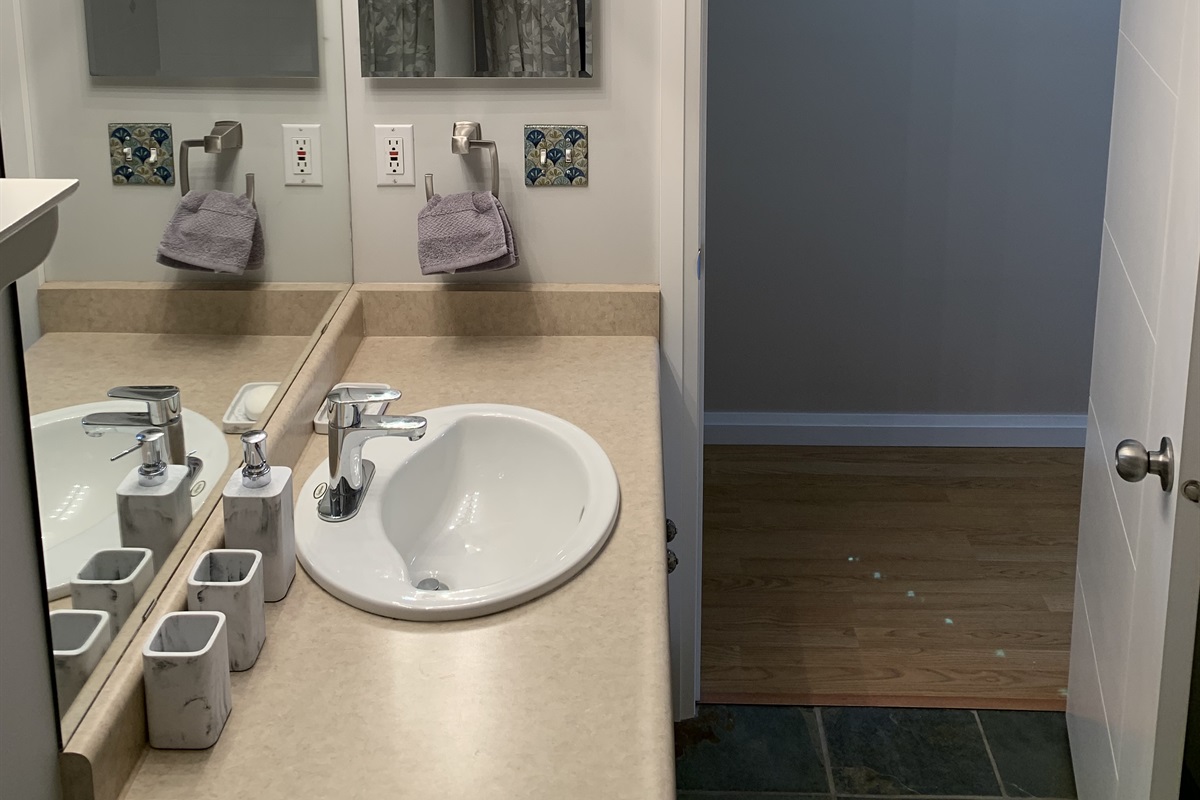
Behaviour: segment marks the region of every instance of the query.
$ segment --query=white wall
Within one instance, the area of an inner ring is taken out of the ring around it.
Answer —
[[[969,0],[758,0],[711,0],[706,265],[706,398],[709,411],[790,413],[810,425],[800,414],[1072,415],[1066,432],[1082,443],[1097,280],[1119,0],[973,2]]]
[[[514,225],[521,266],[502,273],[470,275],[470,280],[626,283],[658,283],[657,254],[660,14],[661,0],[611,0],[594,4],[596,78],[588,79],[365,79],[360,77],[357,0],[343,0],[354,239],[355,279],[361,282],[439,280],[420,276],[415,243],[417,214],[425,204],[423,174],[433,172],[438,193],[447,194],[488,186],[482,153],[465,159],[450,153],[450,136],[454,120],[480,121],[485,138],[497,140],[501,168],[500,197]],[[589,187],[524,187],[523,125],[529,123],[573,123],[589,125]],[[410,123],[415,125],[417,185],[412,187],[376,187],[373,124]]]
[[[214,175],[218,157],[192,149],[192,187],[242,191],[245,171],[257,174],[256,200],[263,222],[266,246],[266,268],[248,274],[252,279],[286,281],[348,281],[351,276],[348,171],[345,138],[340,0],[319,0],[321,78],[256,80],[252,83],[211,81],[166,85],[152,80],[89,78],[82,2],[78,0],[19,0],[24,20],[25,49],[32,66],[27,71],[36,177],[77,177],[81,184],[69,207],[62,208],[59,241],[45,267],[46,280],[196,280],[204,276],[171,270],[154,263],[155,250],[164,226],[179,200],[179,187],[113,186],[108,161],[107,126],[110,122],[171,122],[178,156],[178,141],[204,136],[217,119],[239,119],[244,124],[245,146],[240,152],[219,157],[226,174]],[[322,125],[324,187],[283,187],[281,123],[318,123]],[[6,74],[3,89],[6,94],[13,88]]]

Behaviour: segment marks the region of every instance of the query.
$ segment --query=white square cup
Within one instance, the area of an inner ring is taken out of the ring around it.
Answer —
[[[193,611],[217,611],[223,613],[226,619],[230,666],[233,671],[246,671],[254,665],[265,642],[266,632],[264,593],[263,556],[258,550],[216,549],[204,552],[196,561],[188,578],[188,610]]]
[[[219,612],[173,612],[163,616],[152,631],[143,648],[143,679],[145,688],[147,721],[150,746],[160,749],[207,749],[219,739],[232,708],[230,671],[225,616]]]
[[[54,665],[56,693],[60,716],[65,715],[72,702],[79,693],[112,641],[112,629],[109,613],[103,610],[61,609],[50,612],[52,658]]]
[[[107,611],[111,616],[112,633],[114,637],[130,616],[137,603],[147,590],[154,576],[153,552],[147,548],[117,548],[99,550],[88,560],[71,581],[70,587],[73,609],[91,609]]]

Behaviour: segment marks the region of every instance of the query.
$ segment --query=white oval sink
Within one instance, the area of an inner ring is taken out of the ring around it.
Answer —
[[[139,464],[136,452],[114,463],[110,458],[133,443],[133,436],[113,433],[93,438],[82,433],[81,419],[88,414],[99,412],[145,412],[146,404],[132,401],[104,401],[59,409],[32,416],[31,424],[48,594],[52,600],[69,594],[69,583],[79,569],[98,549],[121,547],[116,511],[116,489],[123,478]],[[183,418],[186,447],[204,461],[204,466],[196,481],[204,484],[193,498],[193,512],[198,511],[229,463],[229,449],[222,431],[204,416],[185,408]]]
[[[580,571],[600,551],[614,527],[620,503],[616,473],[602,448],[578,427],[551,415],[523,407],[479,404],[444,407],[420,413],[429,421],[426,436],[415,443],[402,438],[376,438],[365,443],[362,456],[375,464],[376,472],[357,516],[342,522],[328,523],[317,516],[317,501],[329,476],[328,460],[321,463],[306,481],[296,508],[296,543],[299,560],[311,577],[332,595],[356,607],[386,617],[414,620],[448,620],[475,617],[502,611],[552,591]]]

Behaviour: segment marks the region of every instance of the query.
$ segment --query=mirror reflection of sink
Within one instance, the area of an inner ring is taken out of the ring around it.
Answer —
[[[108,459],[133,443],[133,435],[111,434],[101,437],[87,437],[81,429],[80,418],[95,412],[145,412],[145,402],[107,401],[64,408],[32,416],[31,423],[48,593],[50,600],[68,596],[71,577],[99,549],[121,547],[116,511],[116,489],[123,478],[139,464],[136,452],[113,463]],[[186,444],[203,462],[192,501],[194,513],[199,509],[218,482],[229,461],[228,444],[220,429],[204,416],[185,408],[183,414]]]
[[[419,414],[429,420],[426,436],[415,443],[399,438],[378,438],[365,443],[362,456],[375,464],[376,472],[357,516],[335,524],[317,518],[317,501],[329,476],[328,460],[317,467],[302,489],[296,510],[297,553],[302,565],[314,580],[334,596],[358,608],[387,617],[415,620],[446,620],[476,617],[504,610],[552,591],[583,569],[602,548],[617,521],[619,490],[615,472],[604,450],[587,433],[557,417],[531,409],[504,405],[460,405],[433,409]]]

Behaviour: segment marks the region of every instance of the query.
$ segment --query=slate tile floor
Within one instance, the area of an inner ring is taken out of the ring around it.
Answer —
[[[831,800],[842,798],[937,798],[945,800],[988,798],[1028,798],[1072,800],[1076,797],[1063,714],[1046,712],[879,708],[814,708],[787,706],[702,705],[696,718],[676,724],[675,735],[678,800]]]

